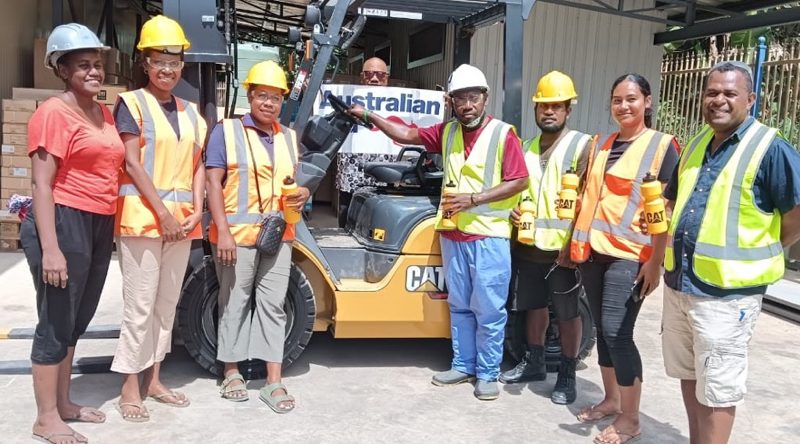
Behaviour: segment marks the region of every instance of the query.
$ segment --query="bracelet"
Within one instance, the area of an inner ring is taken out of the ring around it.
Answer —
[[[470,198],[471,205],[474,207],[478,205],[477,204],[475,200],[475,193],[471,193]]]
[[[369,124],[369,110],[365,108],[364,111],[364,113],[362,115],[362,120],[365,124]]]

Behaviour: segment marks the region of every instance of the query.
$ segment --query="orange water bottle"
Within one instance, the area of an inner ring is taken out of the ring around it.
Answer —
[[[298,187],[295,181],[290,176],[286,176],[283,181],[281,192],[282,190],[283,208],[284,218],[287,224],[296,224],[302,219],[302,215],[300,211],[289,208],[286,204],[286,196],[293,194],[297,191]]]
[[[442,224],[442,229],[447,230],[455,230],[457,227],[457,214],[452,214],[448,211],[445,210],[443,213]],[[445,186],[443,195],[445,196],[455,194],[456,192],[456,186],[451,179]]]
[[[536,209],[534,204],[530,197],[525,197],[520,205],[519,209],[521,213],[517,238],[518,242],[528,245],[532,245],[534,242],[535,220],[536,214]]]
[[[562,176],[562,188],[559,194],[559,200],[557,208],[557,215],[559,219],[566,220],[572,220],[575,218],[577,198],[577,191],[580,180],[574,169],[570,169]]]
[[[650,172],[644,177],[644,182],[641,188],[642,194],[645,200],[644,208],[645,218],[648,228],[648,233],[654,235],[663,233],[667,231],[668,227],[667,221],[665,215],[665,203],[662,197],[662,185]]]

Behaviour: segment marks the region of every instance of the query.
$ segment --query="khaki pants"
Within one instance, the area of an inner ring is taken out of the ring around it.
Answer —
[[[219,282],[218,307],[219,315],[217,359],[223,362],[238,362],[250,359],[258,359],[268,362],[279,363],[283,362],[283,352],[285,337],[286,315],[284,307],[289,281],[292,247],[292,243],[283,243],[275,256],[266,256],[259,253],[252,247],[237,247],[236,252],[237,257],[235,267],[223,267],[217,263],[216,269]],[[253,295],[255,299],[255,309],[251,311]]]
[[[129,237],[117,238],[123,282],[123,319],[117,348],[111,370],[119,373],[130,374],[138,373],[163,360],[171,348],[171,335],[177,304],[180,298],[181,289],[190,254],[191,240],[185,240],[177,242],[163,242],[161,238]]]

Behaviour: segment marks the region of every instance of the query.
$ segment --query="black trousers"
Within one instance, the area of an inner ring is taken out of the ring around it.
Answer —
[[[512,258],[511,291],[512,302],[511,309],[518,311],[545,309],[552,302],[553,310],[558,321],[568,321],[579,317],[578,305],[580,293],[580,286],[576,287],[577,281],[575,270],[562,267],[556,267],[551,271],[553,263],[538,263]]]
[[[583,282],[597,331],[597,340],[598,362],[601,367],[613,367],[616,373],[617,383],[621,386],[632,386],[636,378],[643,379],[643,374],[641,356],[634,342],[633,331],[641,306],[641,302],[638,297],[639,288],[632,290],[641,263],[610,257],[593,253],[592,259],[580,265]]]
[[[68,347],[75,346],[79,337],[84,333],[96,310],[105,281],[113,248],[114,215],[101,215],[87,212],[56,204],[55,212],[56,235],[59,247],[66,260],[68,279],[66,288],[57,287],[44,283],[42,277],[42,250],[32,210],[21,225],[20,238],[33,279],[36,291],[38,318],[31,353],[31,361],[36,364],[50,365],[59,363],[66,357]]]

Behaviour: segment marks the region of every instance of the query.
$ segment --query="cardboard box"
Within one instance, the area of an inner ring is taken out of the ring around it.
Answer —
[[[31,178],[7,177],[3,177],[0,183],[3,189],[9,189],[32,190],[32,183]]]
[[[6,210],[8,209],[8,205],[9,199],[0,199],[0,210]]]
[[[31,111],[5,111],[4,109],[2,117],[3,123],[10,123],[27,124],[32,116],[33,112]]]
[[[56,89],[63,88],[64,83],[56,75],[53,70],[46,67],[44,63],[46,51],[46,39],[39,38],[34,39],[33,66],[34,88],[51,89]]]
[[[32,196],[32,190],[30,187],[27,189],[10,189],[4,188],[0,189],[0,198],[5,199],[10,199],[14,195],[28,196]]]
[[[123,92],[127,91],[127,87],[123,86],[104,85],[100,92],[96,97],[96,101],[108,105],[113,105],[116,103],[118,95]]]
[[[2,131],[4,135],[13,134],[23,135],[27,135],[27,123],[2,123]]]
[[[3,134],[3,145],[12,145],[16,147],[27,147],[28,139],[26,134]]]
[[[0,251],[15,251],[19,249],[19,240],[15,239],[4,239],[0,238]]]
[[[2,99],[2,107],[4,114],[11,111],[16,111],[33,112],[37,107],[37,102],[34,100],[24,100]]]
[[[27,156],[27,146],[19,145],[3,144],[1,147],[0,152],[3,156],[7,155],[14,156],[23,156],[21,155]]]
[[[31,169],[24,167],[7,167],[3,166],[0,174],[3,178],[3,182],[5,182],[5,178],[31,178]]]
[[[31,168],[31,158],[26,155],[17,156],[11,155],[3,155],[0,161],[2,163],[2,167],[16,167]],[[5,189],[5,184],[1,184]]]
[[[12,88],[12,99],[17,100],[23,99],[26,100],[33,100],[41,102],[50,98],[63,92],[63,86],[59,89],[48,89],[26,88]]]
[[[21,221],[19,219],[16,215],[6,216],[7,217],[0,218],[0,237],[7,239],[19,239],[19,230]]]

